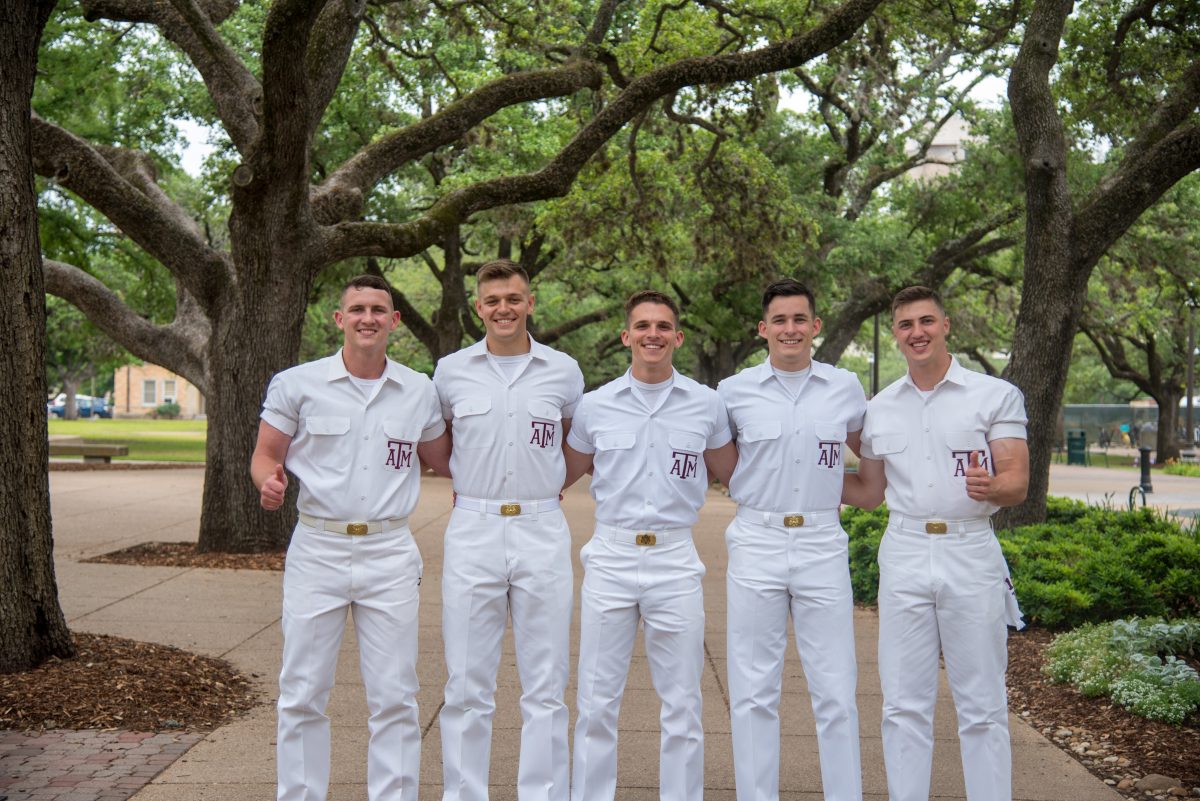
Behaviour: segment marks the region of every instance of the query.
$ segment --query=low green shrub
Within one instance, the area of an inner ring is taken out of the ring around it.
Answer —
[[[173,401],[161,404],[157,406],[154,413],[157,418],[173,419],[178,418],[181,412],[181,408],[179,404]]]
[[[1162,473],[1191,477],[1200,477],[1200,464],[1179,462],[1168,462],[1160,467]]]
[[[1050,498],[1046,522],[997,533],[1027,622],[1045,626],[1066,628],[1133,615],[1183,617],[1200,614],[1200,545],[1193,527],[1187,530],[1151,510],[1119,511],[1060,498]],[[851,576],[857,602],[875,603],[878,583],[877,550],[888,518],[885,508],[869,512],[847,507],[841,519],[850,539]]]
[[[1132,618],[1097,624],[1089,623],[1055,638],[1047,650],[1044,671],[1056,683],[1071,683],[1087,696],[1107,696],[1133,713],[1146,718],[1179,724],[1200,706],[1200,675],[1177,655],[1196,655],[1200,650],[1200,619],[1186,619],[1167,622],[1160,618]]]

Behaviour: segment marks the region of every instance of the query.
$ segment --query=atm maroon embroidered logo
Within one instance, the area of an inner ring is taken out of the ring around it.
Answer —
[[[818,441],[818,450],[817,467],[828,469],[838,468],[841,464],[842,451],[841,450],[842,443],[838,441]]]
[[[967,469],[970,465],[970,457],[972,453],[979,453],[979,465],[990,472],[990,459],[989,452],[985,449],[975,449],[971,450],[952,450],[951,454],[954,461],[953,477],[965,477]]]
[[[535,420],[531,422],[532,435],[529,444],[543,449],[555,446],[555,424]]]
[[[388,451],[385,467],[397,470],[408,470],[412,468],[413,442],[389,439],[387,443]]]
[[[673,461],[673,465],[670,471],[670,475],[675,475],[682,479],[687,479],[695,477],[697,473],[699,459],[698,454],[684,451],[673,451],[672,455]]]

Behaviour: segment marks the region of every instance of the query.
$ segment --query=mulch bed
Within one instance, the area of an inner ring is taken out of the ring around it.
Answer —
[[[83,560],[85,562],[197,568],[246,569],[283,571],[285,556],[284,552],[269,552],[254,554],[240,554],[209,552],[203,553],[197,551],[195,543],[181,542],[149,542]]]
[[[1093,773],[1130,798],[1200,798],[1200,720],[1195,713],[1181,727],[1152,721],[1136,716],[1105,698],[1087,698],[1069,685],[1052,683],[1041,671],[1044,650],[1053,638],[1053,632],[1037,629],[1010,634],[1008,680],[1010,710],[1021,716],[1049,739],[1071,754]],[[1152,773],[1177,779],[1182,787],[1191,791],[1189,795],[1169,795],[1163,791],[1148,793],[1136,788],[1136,780]]]
[[[261,702],[251,682],[224,660],[196,655],[176,648],[103,635],[77,633],[72,636],[78,654],[70,659],[53,658],[37,668],[23,673],[0,675],[0,729],[20,730],[69,729],[124,729],[136,731],[209,730],[232,720]]]

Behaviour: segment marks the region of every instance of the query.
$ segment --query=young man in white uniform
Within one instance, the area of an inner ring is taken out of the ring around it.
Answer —
[[[858,476],[846,483],[846,501],[871,508],[883,497],[885,480],[890,520],[879,550],[879,667],[884,701],[882,734],[890,801],[928,801],[939,651],[943,656],[957,711],[962,762],[968,801],[1011,801],[1011,756],[1004,675],[1007,667],[1006,625],[1022,625],[1003,556],[989,517],[1000,508],[1024,500],[1029,476],[1025,412],[1021,392],[1009,382],[964,369],[948,352],[946,337],[951,325],[936,291],[912,286],[895,295],[892,331],[908,365],[908,373],[870,401],[862,436],[862,459]]]
[[[583,389],[583,376],[573,358],[533,341],[526,326],[535,302],[524,269],[510,260],[496,260],[478,270],[476,309],[486,328],[486,339],[439,360],[434,379],[443,413],[452,429],[453,448],[450,463],[456,500],[445,537],[443,580],[443,634],[448,677],[440,719],[443,753],[444,801],[480,801],[487,800],[494,696],[502,639],[510,614],[514,631],[523,720],[517,787],[519,801],[565,801],[569,796],[568,711],[563,699],[569,675],[569,635],[574,593],[570,534],[558,501],[566,471],[561,447]]]
[[[386,358],[387,338],[400,322],[387,283],[374,276],[358,276],[347,284],[333,320],[344,333],[343,349],[332,356],[282,371],[270,381],[250,470],[263,507],[271,511],[282,506],[288,480],[284,467],[299,481],[299,521],[292,536],[285,567],[282,623],[284,642],[278,706],[277,763],[279,801],[323,801],[329,782],[330,730],[324,711],[334,680],[334,671],[349,607],[359,643],[360,666],[370,712],[367,785],[370,801],[416,801],[421,739],[416,700],[417,614],[422,561],[406,520],[417,502],[422,461],[445,472],[450,444],[430,379]]]
[[[738,801],[777,801],[779,796],[779,706],[789,613],[810,692],[817,731],[824,796],[827,801],[862,801],[852,597],[846,535],[839,523],[845,445],[857,452],[867,399],[855,374],[812,360],[813,340],[822,330],[811,291],[790,277],[770,284],[763,295],[763,317],[757,329],[768,345],[769,360],[722,381],[717,389],[729,413],[739,455],[729,490],[739,509],[727,532],[728,673],[736,786]]]
[[[590,490],[596,502],[596,531],[580,555],[585,571],[581,600],[581,636],[571,801],[611,801],[615,795],[618,715],[639,619],[644,621],[646,649],[654,684],[662,703],[659,794],[662,801],[696,801],[703,796],[703,737],[700,683],[703,666],[704,614],[701,580],[705,572],[690,535],[706,494],[709,470],[726,484],[736,460],[725,411],[717,393],[676,372],[672,365],[672,352],[684,341],[674,301],[661,293],[643,290],[626,301],[626,326],[621,340],[633,352],[630,372],[583,397],[567,440],[568,485],[589,469],[595,469]]]

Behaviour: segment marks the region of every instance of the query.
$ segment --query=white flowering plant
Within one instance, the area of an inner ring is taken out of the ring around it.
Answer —
[[[1087,696],[1107,696],[1133,713],[1149,719],[1180,724],[1200,706],[1200,674],[1179,656],[1194,656],[1200,653],[1200,619],[1193,618],[1168,621],[1158,618],[1133,618],[1098,624],[1087,624],[1056,637],[1047,650],[1047,661],[1042,670],[1056,683],[1071,683]]]

